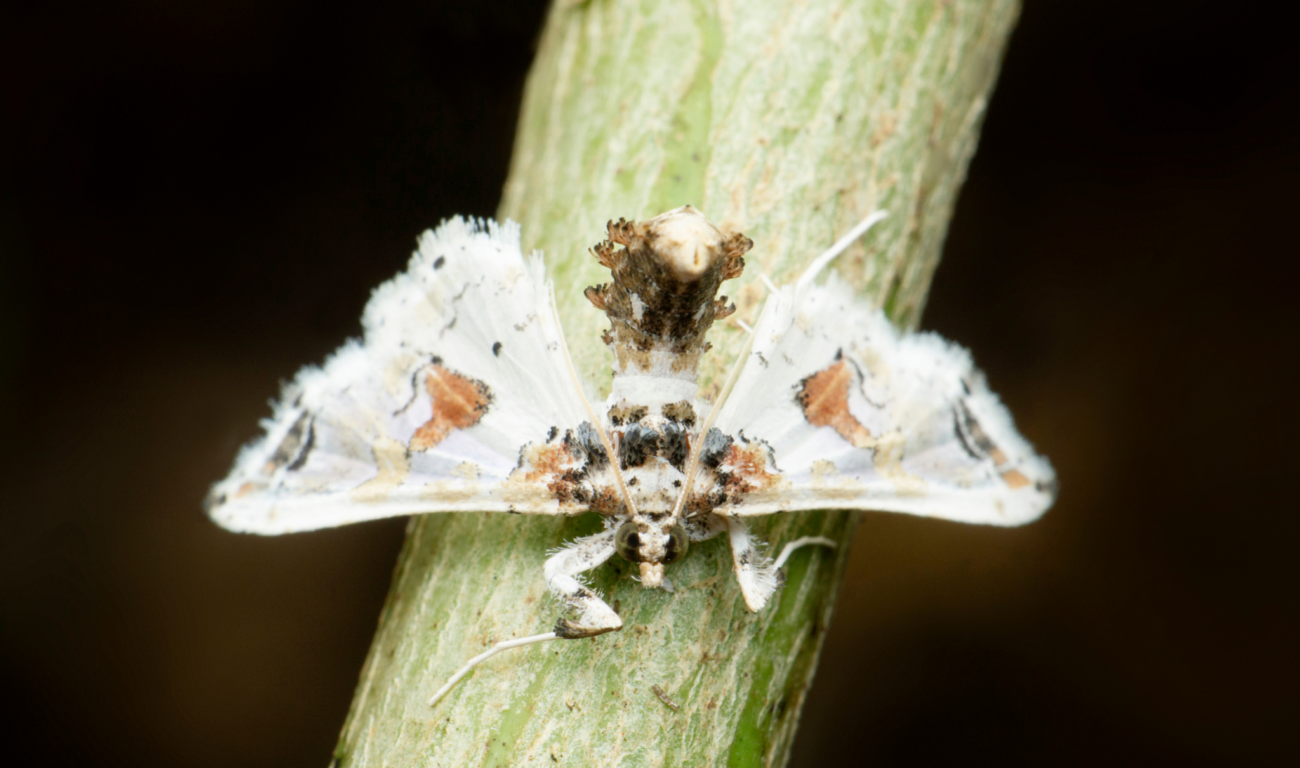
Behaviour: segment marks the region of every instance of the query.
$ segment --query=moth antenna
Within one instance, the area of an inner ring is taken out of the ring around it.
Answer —
[[[755,336],[751,329],[747,340],[733,367],[726,383],[712,408],[700,432],[701,438],[692,449],[690,461],[687,467],[683,489],[674,506],[671,518],[676,519],[684,506],[685,500],[691,489],[696,471],[697,471],[704,442],[717,417],[735,385],[752,349]]]
[[[754,333],[754,329],[744,321],[737,318],[734,322],[739,325],[742,330],[751,335]]]
[[[555,631],[542,634],[534,635],[498,643],[485,652],[473,658],[458,670],[428,701],[428,705],[432,707],[475,667],[501,651],[537,643],[560,639]]]
[[[602,421],[597,415],[586,395],[581,381],[578,376],[569,351],[562,327],[558,327],[560,344],[571,380],[576,388],[604,449],[624,500],[631,514],[637,514],[636,507],[620,470],[618,460]],[[555,301],[553,283],[550,287],[550,301],[553,315],[558,318],[558,311]]]
[[[883,210],[876,210],[837,241],[826,251],[815,259],[796,283],[795,292],[796,297],[808,288],[819,273],[823,269],[854,242],[868,231],[874,225],[888,216],[887,212]]]
[[[760,278],[769,292],[774,293],[780,292],[778,288],[766,273],[760,273]]]

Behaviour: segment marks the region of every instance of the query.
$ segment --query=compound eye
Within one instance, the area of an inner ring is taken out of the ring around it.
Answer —
[[[679,525],[673,527],[669,533],[669,539],[666,545],[666,553],[663,563],[668,564],[673,563],[680,559],[686,552],[689,546],[689,539],[684,529]]]
[[[615,538],[615,545],[617,553],[626,560],[633,563],[642,562],[639,551],[640,543],[640,538],[637,526],[634,522],[628,521],[618,528]]]

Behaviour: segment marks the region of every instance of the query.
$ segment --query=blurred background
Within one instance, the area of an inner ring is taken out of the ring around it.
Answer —
[[[326,766],[341,727],[403,536],[401,519],[272,540],[227,534],[204,519],[199,500],[250,436],[280,381],[355,334],[370,289],[405,265],[417,233],[452,213],[492,215],[505,177],[522,85],[544,13],[544,2],[405,2],[374,8],[293,0],[92,3],[85,0],[6,10],[0,33],[0,430],[0,482],[0,682],[10,709],[2,723],[7,766]],[[1007,532],[880,514],[865,519],[795,749],[794,765],[1300,765],[1300,613],[1295,589],[1300,506],[1283,484],[1297,477],[1296,221],[1300,195],[1300,54],[1290,22],[1265,3],[1029,1],[1009,49],[922,325],[970,346],[1030,439],[1054,461],[1063,482],[1060,503],[1038,524]]]

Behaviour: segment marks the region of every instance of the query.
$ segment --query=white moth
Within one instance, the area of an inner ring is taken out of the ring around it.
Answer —
[[[885,214],[875,213],[815,260],[795,285],[772,289],[745,350],[715,405],[700,398],[696,378],[708,328],[736,308],[717,293],[722,281],[739,276],[752,240],[718,229],[687,205],[645,222],[614,222],[593,254],[612,271],[612,283],[586,289],[586,297],[612,321],[603,338],[615,354],[612,393],[598,409],[589,404],[576,380],[540,255],[523,258],[517,225],[454,218],[422,236],[407,270],[376,289],[363,315],[364,340],[348,342],[321,367],[306,367],[284,390],[263,437],[242,449],[228,477],[213,487],[206,505],[214,521],[234,531],[280,534],[416,513],[484,511],[571,516],[593,511],[606,518],[603,532],[574,541],[544,562],[545,584],[567,609],[552,632],[503,642],[468,663],[432,697],[431,705],[477,664],[500,650],[549,640],[589,637],[622,628],[621,618],[579,577],[617,554],[639,566],[642,586],[665,587],[665,567],[683,557],[691,543],[727,534],[743,599],[751,611],[761,611],[781,582],[780,566],[793,548],[819,539],[793,541],[774,562],[747,530],[746,517],[827,508],[891,511],[1007,527],[1033,521],[1051,505],[1055,492],[1054,470],[1021,436],[965,350],[931,334],[901,334],[833,274],[819,286],[816,275]]]

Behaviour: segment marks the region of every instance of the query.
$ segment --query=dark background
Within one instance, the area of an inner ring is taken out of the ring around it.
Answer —
[[[0,20],[0,384],[4,502],[0,543],[0,677],[5,700],[3,763],[16,766],[325,766],[346,711],[402,538],[402,520],[271,540],[231,535],[205,521],[198,502],[263,416],[279,381],[353,335],[370,288],[403,267],[418,232],[452,213],[492,215],[505,177],[521,88],[543,15],[542,3],[413,2],[378,10],[282,0],[272,2],[46,3]],[[796,748],[795,765],[1294,765],[1300,711],[1296,577],[1300,508],[1282,484],[1296,475],[1295,225],[1300,179],[1300,57],[1291,20],[1243,2],[1029,2],[1010,48],[923,323],[970,346],[1030,438],[1054,461],[1063,482],[1060,503],[1039,523],[1009,532],[877,514],[864,522]]]

